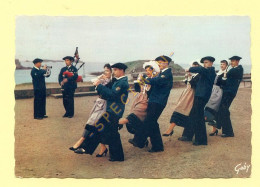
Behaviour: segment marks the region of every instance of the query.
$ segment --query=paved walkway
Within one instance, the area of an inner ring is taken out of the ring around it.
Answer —
[[[235,167],[239,168],[239,164],[251,164],[251,107],[250,103],[251,97],[251,88],[241,88],[231,107],[231,115],[235,136],[234,138],[228,138],[224,139],[219,136],[208,137],[208,146],[194,146],[189,143],[181,142],[176,139],[181,136],[183,128],[176,126],[173,136],[163,138],[165,148],[165,152],[151,154],[147,152],[148,148],[141,149],[133,147],[127,140],[132,137],[124,127],[120,132],[125,155],[125,162],[118,162],[112,163],[108,161],[106,157],[100,158],[94,157],[98,153],[99,147],[93,155],[77,155],[68,149],[81,135],[90,110],[96,97],[94,96],[75,98],[76,113],[74,118],[70,119],[60,117],[65,113],[62,104],[62,99],[57,99],[50,97],[47,98],[47,114],[50,117],[41,121],[33,119],[33,99],[16,100],[15,111],[15,155],[16,163],[15,172],[16,176],[25,177],[90,178],[195,178],[216,178],[249,177],[251,172],[251,166],[248,171],[241,171],[237,174]],[[167,107],[164,111],[159,120],[161,130],[162,134],[168,127],[170,117],[175,107],[183,88],[172,90]],[[130,94],[130,102],[126,109],[125,115],[129,113],[130,106],[134,96]],[[211,130],[211,126],[207,126],[208,134]]]

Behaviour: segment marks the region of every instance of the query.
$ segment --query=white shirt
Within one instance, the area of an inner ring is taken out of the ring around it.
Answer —
[[[38,67],[34,66],[34,68],[37,68],[35,69],[40,70]]]

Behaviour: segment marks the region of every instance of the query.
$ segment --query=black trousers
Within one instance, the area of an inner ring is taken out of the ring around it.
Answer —
[[[195,142],[202,143],[207,143],[207,137],[205,121],[204,116],[204,108],[207,102],[207,101],[203,99],[200,97],[195,97],[194,100],[193,106],[190,113],[189,121],[187,127],[184,128],[183,135],[181,136],[185,136],[189,139],[192,140],[192,139],[195,133]]]
[[[219,127],[222,127],[222,134],[230,135],[234,135],[233,129],[232,126],[230,117],[230,113],[229,108],[232,102],[235,97],[235,96],[231,95],[233,94],[227,93],[223,93],[223,94],[221,102],[218,113],[217,114],[217,123]]]
[[[45,89],[43,90],[34,90],[34,117],[44,117],[42,116],[46,115],[46,91]]]
[[[124,153],[122,144],[119,132],[118,131],[118,125],[119,117],[113,113],[109,112],[107,112],[109,116],[109,118],[108,116],[109,122],[103,117],[102,116],[100,120],[104,123],[104,129],[101,133],[101,143],[103,143],[108,144],[109,148],[109,155],[111,159],[118,160],[124,160]]]
[[[143,126],[137,129],[136,134],[135,132],[134,140],[139,147],[144,147],[145,142],[147,139],[147,137],[150,137],[150,140],[152,145],[152,149],[156,151],[164,149],[161,135],[158,122],[157,122],[161,114],[165,107],[162,105],[155,103],[148,103],[147,111],[147,115],[143,123]]]
[[[63,104],[66,112],[65,115],[70,116],[74,116],[74,94],[75,90],[74,89],[70,90],[68,89],[66,89],[62,92],[63,96]]]

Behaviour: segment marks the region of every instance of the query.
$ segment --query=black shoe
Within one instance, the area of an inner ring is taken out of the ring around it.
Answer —
[[[68,117],[68,116],[69,115],[65,114],[62,116],[63,118]]]
[[[78,154],[82,154],[86,153],[85,149],[81,148],[79,148],[74,151],[74,152]]]
[[[209,136],[214,136],[216,133],[216,137],[218,134],[218,130],[217,130],[214,132],[209,134]]]
[[[48,116],[46,115],[44,115],[43,118],[48,118]]]
[[[66,116],[69,118],[73,118],[73,116]]]
[[[73,151],[75,151],[79,148],[70,147],[69,149]]]
[[[123,159],[116,159],[110,158],[109,161],[114,162],[114,161],[118,161],[121,162],[125,160]]]
[[[181,141],[191,141],[193,140],[188,138],[185,136],[181,136],[183,137],[179,137],[178,140]]]
[[[234,137],[234,134],[229,135],[225,134],[223,134],[220,136],[224,138],[225,137]]]
[[[195,141],[193,144],[195,146],[203,145],[207,145],[207,143],[200,143]]]
[[[108,151],[107,147],[106,150],[101,154],[97,154],[96,157],[103,157],[104,154],[106,156]]]
[[[163,152],[165,150],[163,149],[157,150],[151,149],[147,151],[151,153],[158,152]]]
[[[34,119],[40,120],[44,119],[41,117],[34,117]]]
[[[172,136],[174,132],[173,130],[168,134],[165,133],[161,136],[168,136],[166,137],[171,136]]]

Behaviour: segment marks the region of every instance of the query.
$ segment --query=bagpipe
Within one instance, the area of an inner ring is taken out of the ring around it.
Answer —
[[[76,59],[75,62],[75,67],[76,67],[78,63],[80,58],[79,57],[78,51],[78,47],[76,47],[76,50],[74,54],[74,58]],[[65,71],[64,73],[63,71],[63,76],[64,78],[68,78],[74,76],[74,73],[73,72]],[[78,77],[76,81],[77,82],[83,82],[83,80],[82,76],[78,76]],[[79,70],[85,63],[83,62],[77,70],[79,71]]]

